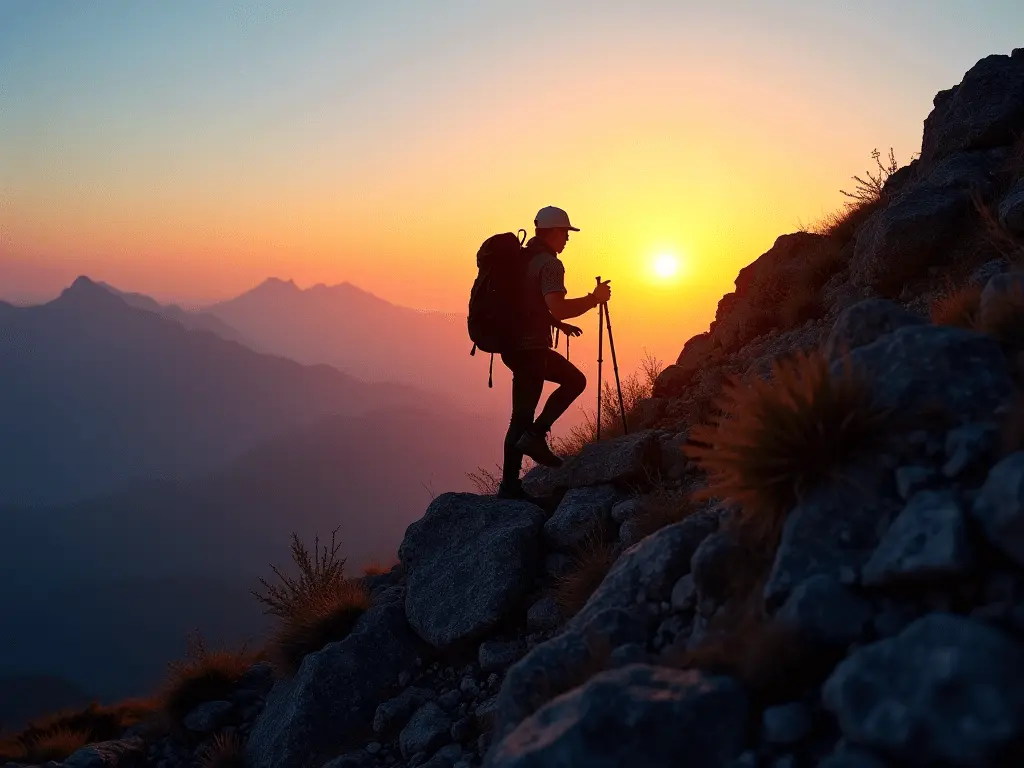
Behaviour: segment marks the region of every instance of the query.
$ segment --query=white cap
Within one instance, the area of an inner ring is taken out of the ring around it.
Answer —
[[[571,225],[567,214],[563,209],[552,206],[547,206],[538,211],[534,223],[537,228],[541,229],[558,228],[562,228],[574,231],[581,231]]]

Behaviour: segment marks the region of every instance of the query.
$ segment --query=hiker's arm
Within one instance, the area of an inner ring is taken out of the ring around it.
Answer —
[[[565,293],[546,293],[545,300],[551,315],[557,320],[564,320],[580,316],[596,307],[599,303],[593,294],[571,299],[567,298]]]

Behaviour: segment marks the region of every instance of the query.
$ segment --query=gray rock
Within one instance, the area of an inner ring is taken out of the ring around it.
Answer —
[[[762,728],[765,741],[771,744],[788,746],[797,744],[805,738],[811,731],[813,722],[811,713],[808,707],[802,702],[793,702],[767,708],[762,715]]]
[[[376,734],[381,735],[390,733],[399,730],[406,724],[413,713],[427,702],[434,699],[436,695],[432,689],[412,687],[405,690],[397,696],[384,702],[377,707],[373,722],[373,729]]]
[[[465,717],[453,723],[451,730],[451,736],[453,741],[458,742],[462,742],[468,740],[472,732],[472,719]]]
[[[399,746],[402,756],[408,759],[421,752],[432,753],[440,747],[449,742],[452,722],[442,709],[435,702],[428,702],[415,712],[409,722],[401,732],[399,738]]]
[[[1006,298],[1010,297],[1016,300],[1024,300],[1024,272],[1014,270],[993,275],[989,280],[982,291],[978,313],[979,322],[985,327],[997,327],[997,322],[1002,319],[1003,306]]]
[[[1024,728],[1024,689],[1019,684],[1024,675],[1024,650],[1000,632],[959,615],[936,613],[917,620],[896,637],[863,647],[841,663],[823,686],[823,700],[836,717],[846,739],[915,764],[945,764],[983,766],[1000,764],[1006,749],[1018,740]]]
[[[841,746],[827,756],[818,764],[818,768],[888,768],[888,763],[870,752],[856,747]]]
[[[922,171],[904,191],[918,188],[976,190],[983,196],[988,196],[994,188],[997,172],[1007,156],[1007,149],[1001,147],[989,150],[968,151],[958,152],[942,159],[931,167],[921,166]]]
[[[924,466],[905,466],[897,469],[895,475],[897,490],[902,499],[908,500],[919,491],[932,487],[939,479],[939,475],[932,467]]]
[[[566,553],[552,552],[545,557],[544,566],[544,571],[550,576],[556,577],[564,575],[573,569],[573,558]]]
[[[645,645],[638,643],[628,643],[617,648],[613,651],[610,657],[608,667],[610,669],[625,666],[636,663],[649,664],[654,662],[653,655],[648,653]]]
[[[61,764],[62,768],[141,768],[147,763],[146,745],[141,738],[132,738],[106,741],[88,745],[74,752]]]
[[[788,516],[764,594],[768,610],[775,610],[784,602],[794,587],[814,575],[825,574],[843,582],[844,568],[858,572],[874,551],[884,530],[902,507],[892,486],[892,474],[879,464],[863,464],[845,469],[847,481],[819,486],[809,491]]]
[[[987,285],[992,276],[1005,272],[1010,268],[1009,262],[1003,258],[998,258],[987,262],[972,272],[968,279],[968,283],[975,286],[983,288]]]
[[[337,753],[354,734],[370,726],[378,703],[402,670],[414,666],[416,639],[409,630],[401,605],[374,606],[359,619],[349,636],[307,656],[296,675],[275,685],[247,741],[245,753],[247,768],[311,768]]]
[[[426,762],[421,765],[421,768],[452,768],[462,759],[462,747],[458,744],[449,744],[440,748],[435,755]]]
[[[800,636],[813,643],[823,643],[840,647],[845,647],[863,638],[872,622],[873,610],[870,604],[841,583],[833,576],[819,574],[809,578],[798,585],[778,612],[776,618],[797,631]]]
[[[540,566],[539,532],[544,523],[544,512],[531,504],[469,494],[445,493],[433,500],[423,518],[409,525],[398,554],[407,572],[406,613],[410,624],[419,636],[435,647],[443,649],[479,637],[497,625],[530,588]]]
[[[503,670],[523,656],[523,651],[518,642],[509,642],[489,641],[481,644],[478,655],[481,670],[486,673]]]
[[[674,610],[681,611],[687,611],[692,609],[696,602],[696,585],[692,574],[687,574],[679,579],[673,587],[671,594],[670,601],[671,606]]]
[[[933,100],[934,108],[924,122],[920,162],[929,167],[942,158],[959,151],[1009,145],[1024,128],[1024,61],[1003,55],[993,55],[981,59],[965,75],[960,84],[937,94]]]
[[[547,544],[552,548],[567,551],[574,550],[590,537],[603,535],[604,528],[608,526],[612,507],[619,496],[615,488],[609,485],[599,485],[569,490],[564,496],[553,514],[544,525],[544,536]]]
[[[1012,235],[1024,235],[1024,179],[1020,179],[1001,202],[998,209],[999,221]]]
[[[577,456],[568,458],[560,468],[535,467],[523,477],[524,488],[529,494],[540,497],[558,495],[572,488],[611,484],[622,486],[645,479],[648,473],[655,473],[661,463],[660,448],[657,433],[651,429],[612,439],[587,444]]]
[[[405,588],[400,585],[394,585],[385,588],[373,596],[373,602],[378,605],[393,602],[402,603],[405,598]]]
[[[570,629],[536,646],[522,659],[509,669],[497,697],[494,732],[496,739],[502,737],[549,700],[580,684],[591,675],[604,667],[615,648],[630,643],[646,643],[651,622],[649,615],[641,608],[632,605],[631,610],[613,608],[593,616],[587,624]]]
[[[864,346],[893,331],[903,327],[925,324],[924,318],[910,312],[897,303],[879,298],[869,298],[856,303],[846,309],[837,317],[826,343],[826,353],[830,359],[836,360],[845,352]]]
[[[725,602],[732,592],[737,565],[745,555],[737,538],[730,531],[719,530],[705,538],[691,557],[691,572],[700,600],[709,600],[719,604]]]
[[[456,688],[445,693],[438,697],[437,702],[445,711],[450,712],[455,710],[461,701],[462,695],[461,691]]]
[[[479,687],[473,677],[468,676],[463,678],[460,684],[459,689],[466,698],[471,700],[477,697],[480,694]]]
[[[184,718],[183,723],[186,729],[198,733],[206,734],[213,733],[229,720],[234,710],[234,705],[227,701],[210,701],[197,706]]]
[[[661,602],[669,599],[673,587],[680,577],[688,572],[692,556],[701,542],[717,528],[718,516],[713,511],[693,513],[684,520],[661,529],[632,547],[621,555],[601,584],[578,614],[570,620],[568,625],[573,628],[582,627],[598,614],[611,608],[626,608],[635,604],[637,594],[642,588],[648,601]]]
[[[728,677],[707,677],[696,671],[682,671],[637,664],[597,675],[581,687],[549,703],[494,747],[484,765],[494,768],[585,765],[591,768],[629,766],[678,766],[682,755],[690,768],[717,767],[738,756],[743,749],[748,702],[741,686]]]
[[[484,701],[475,708],[474,716],[479,727],[483,729],[490,729],[494,722],[497,711],[497,695]]]
[[[862,571],[862,582],[870,586],[933,581],[965,573],[972,567],[974,558],[968,539],[964,515],[955,497],[948,491],[923,491],[914,496],[893,523]]]
[[[1024,566],[1024,451],[1018,451],[1005,458],[992,468],[972,507],[972,514],[981,524],[990,543],[1007,555],[1020,566]]]
[[[545,596],[532,605],[527,612],[527,626],[530,631],[545,631],[554,629],[561,624],[563,618],[556,601],[551,596]]]
[[[994,338],[958,328],[925,325],[901,328],[850,354],[854,365],[863,371],[873,383],[880,403],[898,414],[914,413],[924,405],[938,406],[964,423],[989,419],[996,408],[1005,402],[1014,389],[1008,361]],[[840,373],[841,363],[833,363],[833,373]]]
[[[358,750],[341,755],[325,764],[321,768],[366,768],[374,763],[373,759],[367,751],[363,750]]]
[[[611,512],[611,517],[614,522],[620,525],[630,519],[636,516],[640,511],[640,503],[638,499],[634,498],[630,498],[613,505]]]
[[[639,518],[631,518],[620,525],[618,538],[623,549],[627,549],[640,541],[643,537],[643,529]]]

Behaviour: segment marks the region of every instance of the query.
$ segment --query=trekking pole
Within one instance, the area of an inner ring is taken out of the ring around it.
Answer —
[[[599,304],[599,327],[598,370],[597,395],[596,439],[600,440],[601,432],[601,420],[602,380],[603,346],[603,335],[604,319],[603,315],[604,303]],[[599,286],[600,284],[600,275],[596,279]]]
[[[612,329],[609,310],[607,303],[603,303],[604,318],[607,324],[609,343],[612,355],[613,366],[624,434],[628,434],[628,429],[623,399],[615,349],[613,340]]]

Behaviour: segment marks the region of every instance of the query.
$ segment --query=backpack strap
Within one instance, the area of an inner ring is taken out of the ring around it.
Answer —
[[[490,359],[488,387],[493,389],[493,369],[494,355],[495,354],[491,353]]]
[[[469,354],[474,357],[478,346],[474,343]]]

